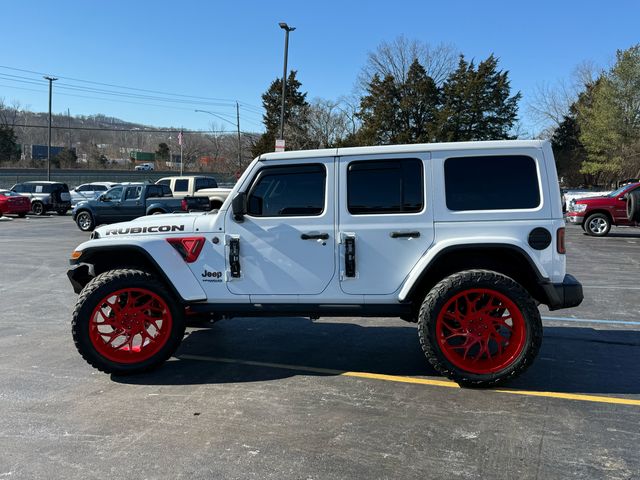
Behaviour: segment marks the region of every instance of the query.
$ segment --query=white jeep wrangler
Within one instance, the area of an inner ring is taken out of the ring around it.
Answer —
[[[259,316],[396,316],[418,324],[419,339],[426,357],[437,371],[465,386],[490,386],[519,375],[532,363],[541,345],[542,331],[538,302],[555,309],[577,306],[583,300],[581,284],[565,272],[564,224],[554,159],[550,144],[542,141],[498,141],[332,149],[266,154],[254,160],[218,212],[152,216],[96,229],[91,239],[74,250],[68,275],[79,297],[73,314],[72,331],[78,351],[95,369],[120,374],[143,372],[161,364],[173,354],[183,338],[186,316],[197,314],[220,317]]]

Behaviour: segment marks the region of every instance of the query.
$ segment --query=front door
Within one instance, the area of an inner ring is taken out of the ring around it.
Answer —
[[[356,295],[388,295],[397,291],[412,268],[431,246],[434,237],[433,212],[430,200],[431,170],[429,153],[397,155],[349,156],[339,158],[339,195],[342,200],[339,207],[340,263],[340,283],[343,293]]]
[[[118,212],[119,221],[128,221],[145,215],[146,203],[141,195],[143,188],[140,184],[135,186],[126,186],[123,199],[121,203],[117,208]],[[148,186],[150,189],[152,186]]]
[[[227,285],[231,293],[241,295],[251,295],[252,301],[268,300],[273,296],[319,295],[330,283],[335,273],[335,257],[334,158],[328,157],[304,162],[280,161],[268,162],[254,174],[254,178],[247,190],[247,213],[241,222],[235,220],[230,208],[225,221],[227,245],[233,240],[238,242],[240,277],[230,277]],[[232,270],[229,259],[227,254],[227,269]]]
[[[118,222],[119,207],[123,198],[124,187],[116,187],[109,190],[102,196],[98,198],[97,213],[101,220],[106,222],[113,223]]]

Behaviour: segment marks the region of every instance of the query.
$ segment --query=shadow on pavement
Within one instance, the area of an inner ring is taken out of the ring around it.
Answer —
[[[243,364],[180,359],[183,354],[346,371],[354,371],[406,376],[439,376],[427,362],[420,349],[415,326],[362,326],[350,323],[336,323],[312,322],[305,318],[245,318],[221,321],[208,329],[190,330],[174,358],[156,371],[146,374],[126,377],[112,376],[113,381],[129,384],[154,385],[186,385],[267,381],[299,375],[332,375]],[[546,327],[542,350],[533,366],[520,377],[509,383],[507,387],[528,390],[604,394],[640,394],[640,372],[637,367],[640,356],[640,331],[624,330],[600,330],[576,327]]]

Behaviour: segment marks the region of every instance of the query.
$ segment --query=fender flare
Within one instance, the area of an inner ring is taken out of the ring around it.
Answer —
[[[71,265],[85,264],[93,265],[91,260],[102,254],[107,253],[111,258],[118,259],[118,253],[133,253],[142,256],[153,269],[156,274],[162,279],[170,290],[183,302],[189,302],[206,300],[207,296],[194,274],[174,248],[164,238],[156,240],[142,242],[119,242],[115,240],[108,240],[109,244],[95,245],[101,240],[91,240],[77,247],[76,251],[82,251],[82,255],[77,260],[70,260]],[[171,272],[171,276],[167,275],[167,271]]]
[[[440,257],[458,250],[506,248],[515,252],[526,260],[540,283],[544,283],[549,281],[549,277],[545,274],[544,270],[538,261],[527,254],[526,250],[523,244],[517,240],[511,238],[497,239],[486,239],[480,242],[476,239],[463,239],[461,244],[461,239],[456,239],[455,243],[451,242],[446,242],[428,250],[420,259],[416,264],[407,277],[398,295],[398,300],[403,302],[410,298],[415,289],[423,278]]]

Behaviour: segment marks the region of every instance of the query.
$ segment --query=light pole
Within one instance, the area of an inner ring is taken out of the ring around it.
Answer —
[[[241,145],[240,126],[239,105],[236,101],[236,109],[237,117],[236,115],[237,122],[236,124],[213,112],[209,111],[196,109],[195,112],[206,113],[211,115],[233,125],[237,128],[238,153],[238,167],[240,171],[242,169],[241,154]]]
[[[288,51],[288,47],[289,33],[295,30],[295,27],[290,27],[286,22],[280,22],[279,27],[285,30],[285,40],[284,59],[284,63],[282,85],[281,115],[280,116],[280,139],[282,142],[282,147],[284,150],[284,125],[285,105],[286,87],[287,71]]]
[[[51,150],[51,140],[52,118],[52,82],[57,80],[57,78],[46,76],[43,78],[49,81],[49,106],[48,129],[48,139],[47,162],[47,180],[50,181],[50,172]]]

